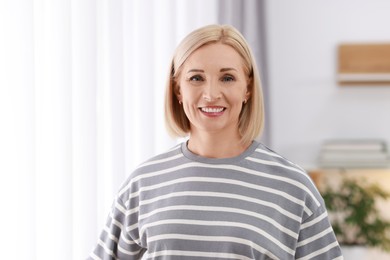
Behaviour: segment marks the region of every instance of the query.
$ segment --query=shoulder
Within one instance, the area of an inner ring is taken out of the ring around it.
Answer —
[[[177,167],[183,163],[184,158],[181,147],[181,144],[179,144],[165,151],[150,158],[139,165],[131,172],[123,183],[120,189],[118,196],[127,197],[132,193],[139,189],[138,185],[140,180],[149,177],[153,177],[153,175],[159,172],[167,169],[171,169]]]
[[[305,170],[295,163],[264,145],[258,142],[258,145],[252,154],[246,158],[247,166],[267,176],[271,180],[270,182],[281,190],[290,194],[296,198],[303,201],[310,210],[310,211],[314,211],[323,205],[323,200],[312,180]]]
[[[293,171],[301,172],[305,172],[305,170],[295,163],[286,158],[268,147],[261,143],[257,143],[257,147],[251,155],[251,159],[254,161],[260,161],[266,164],[271,165],[277,166],[292,170]]]
[[[259,142],[254,152],[249,155],[246,160],[253,163],[253,167],[257,167],[257,169],[273,175],[277,177],[278,176],[282,178],[287,178],[299,181],[306,183],[308,180],[311,186],[312,182],[305,170],[295,163],[284,157],[278,153],[272,150],[266,146],[260,143]]]

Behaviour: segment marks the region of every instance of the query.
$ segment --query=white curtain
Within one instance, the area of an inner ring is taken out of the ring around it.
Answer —
[[[200,26],[212,23],[231,23],[241,29],[250,28],[253,40],[260,35],[260,25],[254,22],[261,13],[256,0],[243,1],[203,0],[191,1],[171,0],[0,0],[0,130],[1,222],[2,227],[1,246],[1,259],[84,259],[95,243],[107,215],[114,196],[120,185],[135,166],[149,157],[174,145],[177,141],[168,137],[165,131],[163,115],[163,95],[169,60],[176,45],[188,32]],[[235,12],[238,7],[246,12]]]

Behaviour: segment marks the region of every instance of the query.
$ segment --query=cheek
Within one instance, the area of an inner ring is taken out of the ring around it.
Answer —
[[[195,101],[199,98],[200,92],[197,88],[191,87],[184,85],[182,85],[181,90],[181,96],[184,101]]]
[[[244,90],[236,91],[235,93],[231,93],[230,98],[230,100],[236,105],[240,105],[240,107],[246,98],[246,91],[247,93],[246,89]]]

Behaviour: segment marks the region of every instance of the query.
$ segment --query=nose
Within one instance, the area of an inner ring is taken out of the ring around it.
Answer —
[[[220,87],[217,83],[213,82],[209,82],[208,84],[205,84],[203,93],[203,97],[205,101],[211,102],[220,99],[222,95]]]

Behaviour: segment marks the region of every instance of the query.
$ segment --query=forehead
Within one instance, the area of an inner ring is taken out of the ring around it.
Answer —
[[[188,67],[215,67],[219,68],[226,67],[231,67],[242,70],[243,68],[243,60],[239,53],[232,47],[228,45],[221,43],[214,43],[212,44],[208,44],[201,47],[194,51],[188,58],[183,65],[184,65],[184,70],[192,68]]]

